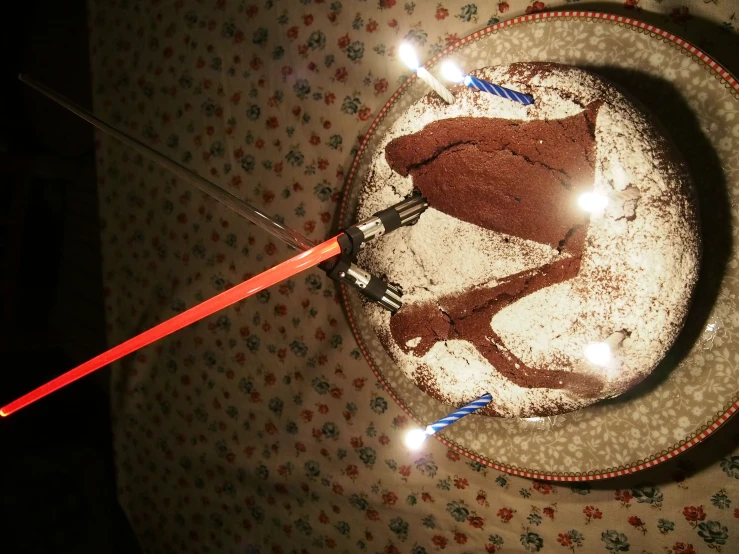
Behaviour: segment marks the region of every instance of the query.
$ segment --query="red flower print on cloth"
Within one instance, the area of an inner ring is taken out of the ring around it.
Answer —
[[[463,478],[455,478],[454,480],[454,484],[455,488],[460,489],[465,489],[469,484],[467,479]]]
[[[340,36],[337,42],[338,47],[342,50],[346,49],[349,45],[351,42],[351,40],[348,34],[347,34]]]
[[[483,529],[484,527],[484,523],[485,523],[483,518],[479,516],[473,516],[469,517],[468,522],[473,528],[479,529]]]
[[[344,473],[346,476],[353,480],[355,480],[359,473],[357,465],[351,464],[345,468]]]
[[[626,507],[630,507],[630,502],[633,498],[633,496],[629,490],[623,490],[617,489],[615,492],[615,499],[620,502],[622,506]]]
[[[696,522],[702,521],[706,519],[706,514],[703,509],[702,505],[700,506],[686,506],[683,510],[683,514],[686,520],[695,526]]]
[[[440,21],[446,19],[449,15],[449,11],[440,4],[438,4],[436,10],[435,14],[435,18]]]
[[[674,23],[678,23],[679,24],[684,23],[692,19],[692,16],[689,11],[689,7],[683,6],[674,8],[673,7],[670,17]]]
[[[508,11],[510,7],[508,3],[509,2],[499,2],[498,5],[498,9],[501,14],[506,12]]]
[[[365,512],[365,516],[368,520],[373,521],[377,521],[380,519],[380,515],[378,511],[373,509],[369,509]]]
[[[379,5],[380,9],[389,9],[395,6],[397,2],[397,0],[379,0]]]
[[[683,542],[676,542],[672,549],[673,554],[696,554],[692,544],[687,544]]]
[[[647,530],[644,523],[638,516],[633,515],[628,518],[628,523],[634,527],[640,530],[645,534],[647,533]]]
[[[446,545],[447,545],[448,541],[446,538],[441,535],[434,535],[432,539],[432,543],[439,549],[445,549]]]
[[[536,1],[531,5],[526,8],[525,12],[526,14],[530,14],[544,11],[548,7],[544,3],[540,1]]]
[[[586,524],[590,524],[591,520],[598,519],[602,519],[602,512],[597,508],[593,506],[587,506],[582,510],[586,517]]]
[[[548,495],[553,491],[553,487],[551,484],[540,481],[535,481],[533,485],[533,489],[539,492],[544,495]]]
[[[348,75],[348,72],[345,67],[341,67],[336,69],[334,76],[335,80],[339,82],[343,82],[347,79]]]
[[[454,534],[454,538],[455,542],[459,544],[463,544],[467,543],[468,538],[464,533],[460,532],[455,532]]]
[[[508,523],[512,518],[515,511],[509,508],[503,508],[499,509],[496,515],[500,518],[503,523]]]
[[[566,547],[570,547],[574,544],[573,543],[571,536],[567,533],[560,533],[557,538],[557,542],[559,542],[562,546]]]
[[[542,509],[542,514],[550,519],[554,519],[554,516],[556,509],[554,506],[547,506]]]
[[[388,83],[386,79],[384,78],[380,78],[382,79],[376,79],[374,83],[374,86],[375,94],[382,94],[386,92],[388,87]]]

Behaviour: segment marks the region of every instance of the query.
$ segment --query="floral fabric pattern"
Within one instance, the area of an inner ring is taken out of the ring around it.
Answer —
[[[115,365],[112,383],[114,432],[119,498],[146,553],[199,552],[297,553],[322,551],[421,554],[444,550],[455,552],[627,552],[672,553],[739,552],[739,422],[731,421],[707,442],[654,469],[612,481],[562,484],[526,480],[484,467],[429,439],[420,453],[408,452],[401,437],[412,422],[377,383],[361,354],[340,306],[338,291],[320,270],[314,268],[166,338]],[[409,75],[395,54],[401,40],[413,42],[422,61],[471,33],[504,19],[554,8],[577,9],[579,4],[513,0],[498,3],[304,0],[91,1],[91,50],[96,114],[317,242],[332,232],[344,180],[362,137],[391,94]],[[108,335],[113,345],[286,259],[292,252],[278,241],[107,136],[97,136]],[[736,72],[737,19],[730,2],[625,1],[612,4],[612,12],[646,20],[690,40]]]

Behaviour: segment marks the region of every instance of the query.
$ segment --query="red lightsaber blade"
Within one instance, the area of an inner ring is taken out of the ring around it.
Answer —
[[[281,263],[276,266],[169,319],[142,333],[120,344],[30,392],[0,409],[0,416],[5,417],[57,390],[123,357],[224,308],[302,271],[340,254],[341,248],[338,242],[338,237],[334,237]]]

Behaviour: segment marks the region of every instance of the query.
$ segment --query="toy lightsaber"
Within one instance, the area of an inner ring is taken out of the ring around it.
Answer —
[[[314,247],[315,243],[297,231],[278,222],[263,212],[138,140],[128,135],[47,87],[24,74],[19,74],[20,80],[84,120],[186,181],[259,227],[296,249],[306,251]],[[334,271],[336,263],[321,266],[333,280],[344,282],[392,312],[397,311],[401,305],[401,291],[356,266],[355,262],[361,243],[388,232],[400,226],[414,223],[427,206],[426,200],[419,196],[414,196],[392,207],[377,213],[361,226],[356,226],[356,236],[350,237],[351,243],[342,248],[343,262],[339,270]]]
[[[350,227],[338,236],[316,245],[299,233],[273,220],[267,215],[133,138],[128,136],[40,84],[22,75],[20,79],[71,111],[174,173],[288,244],[304,251],[296,256],[244,282],[169,319],[67,372],[0,409],[0,416],[5,417],[51,393],[115,361],[223,308],[252,295],[303,270],[320,264],[329,277],[352,285],[368,297],[393,312],[401,307],[400,291],[353,264],[364,242],[415,222],[428,205],[426,199],[417,194],[375,214],[366,220]]]
[[[45,384],[0,409],[0,416],[5,417],[47,395],[121,358],[230,305],[311,267],[321,264],[328,275],[352,283],[367,296],[393,311],[400,307],[400,293],[393,288],[354,265],[353,261],[365,241],[415,222],[426,205],[425,199],[416,195],[376,214],[366,220],[350,227],[343,233],[295,256],[236,286],[185,311],[120,344]]]

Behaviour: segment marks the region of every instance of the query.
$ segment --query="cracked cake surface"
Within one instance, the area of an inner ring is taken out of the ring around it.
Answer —
[[[445,404],[460,405],[490,391],[494,400],[483,413],[509,417],[533,417],[571,411],[623,392],[644,379],[660,361],[681,329],[698,272],[700,245],[696,209],[689,176],[671,144],[657,130],[652,120],[607,82],[590,73],[567,66],[547,63],[520,63],[474,71],[473,75],[533,95],[536,103],[528,107],[464,87],[452,88],[457,101],[449,106],[429,93],[394,122],[375,152],[360,195],[359,218],[365,217],[404,198],[416,188],[429,200],[429,208],[416,224],[370,243],[359,257],[360,265],[402,287],[404,305],[394,317],[374,304],[364,305],[372,326],[393,360],[416,385]],[[603,212],[587,213],[577,203],[582,193],[607,195],[610,201]],[[588,345],[605,341],[612,348],[612,360],[596,365],[584,355]]]

